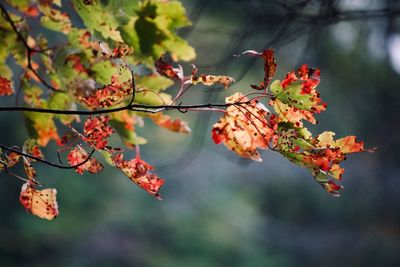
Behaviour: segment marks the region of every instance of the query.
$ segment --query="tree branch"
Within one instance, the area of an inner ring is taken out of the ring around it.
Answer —
[[[21,33],[17,28],[14,22],[10,16],[8,12],[2,3],[0,3],[0,8],[3,15],[6,20],[10,25],[15,33],[26,49],[27,57],[27,66],[30,71],[38,78],[41,83],[49,89],[53,91],[57,91],[60,92],[63,90],[59,90],[54,87],[41,77],[37,71],[33,68],[32,63],[32,54],[35,53],[44,53],[45,50],[31,48]]]
[[[251,100],[233,103],[212,103],[200,104],[180,105],[182,104],[174,105],[154,105],[134,104],[122,107],[100,110],[61,110],[41,108],[25,107],[11,106],[13,107],[0,107],[0,112],[8,112],[12,111],[25,112],[31,112],[52,114],[73,115],[95,115],[102,114],[113,113],[125,110],[128,110],[144,112],[154,113],[162,111],[175,110],[182,112],[186,112],[186,110],[190,110],[194,111],[197,109],[203,109],[223,108],[228,107],[234,105],[242,105],[249,104]]]
[[[28,154],[16,149],[0,144],[0,148],[4,149],[5,150],[19,154],[19,155],[33,159],[39,162],[41,162],[51,166],[63,169],[73,169],[85,164],[91,157],[94,154],[95,150],[96,149],[92,149],[92,150],[89,154],[85,160],[80,163],[75,165],[67,166],[51,162],[46,160],[39,157],[36,157],[30,154]]]

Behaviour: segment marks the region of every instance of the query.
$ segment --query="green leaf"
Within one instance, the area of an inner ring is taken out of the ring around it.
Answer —
[[[109,38],[115,41],[119,42],[123,42],[120,33],[117,29],[119,25],[118,21],[115,18],[110,10],[106,7],[101,4],[100,1],[92,1],[92,4],[86,5],[80,0],[72,0],[73,4],[77,12],[82,19],[86,27],[93,33],[97,32],[101,34],[105,39]]]
[[[138,76],[136,79],[136,83],[139,88],[146,88],[157,92],[162,91],[168,88],[174,84],[174,83],[171,79],[164,77],[160,75],[151,75],[147,76]]]
[[[303,83],[302,81],[296,81],[289,85],[284,89],[281,85],[281,81],[275,80],[271,85],[271,90],[276,98],[282,102],[290,105],[299,109],[311,111],[315,103],[310,97],[310,95],[301,93],[302,89]]]
[[[165,93],[159,93],[148,90],[149,91],[140,92],[136,93],[135,98],[135,102],[143,104],[152,105],[165,105],[171,103],[172,99],[170,95]]]
[[[137,53],[132,56],[138,60],[150,66],[164,53],[170,52],[175,61],[180,60],[188,61],[195,58],[195,53],[193,48],[184,40],[175,33],[178,28],[190,25],[190,22],[185,14],[185,10],[181,4],[177,1],[166,2],[152,1],[144,1],[142,5],[138,8],[137,13],[138,17],[131,18],[127,24],[119,28],[122,36],[126,43],[133,47]]]
[[[73,100],[71,96],[65,93],[59,92],[54,92],[50,97],[48,102],[48,106],[50,109],[61,110],[69,110],[73,104]],[[55,114],[54,117],[59,119],[62,123],[66,124],[70,123],[75,120],[76,116],[77,115],[69,115]]]
[[[118,73],[118,68],[114,66],[113,65],[110,61],[100,61],[91,66],[91,70],[94,72],[94,77],[97,82],[105,85],[111,83],[111,78],[114,74]]]

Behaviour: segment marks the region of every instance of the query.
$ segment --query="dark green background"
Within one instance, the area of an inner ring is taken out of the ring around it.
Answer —
[[[395,16],[381,16],[377,18],[329,19],[330,13],[323,13],[323,8],[334,2],[340,10],[399,9],[395,1],[311,1],[304,11],[322,15],[320,20],[303,22],[286,15],[277,1],[186,1],[185,3],[195,27],[181,32],[197,50],[197,62],[201,72],[232,75],[239,82],[226,91],[218,88],[193,88],[185,101],[192,103],[223,101],[224,97],[237,91],[248,92],[250,83],[257,83],[263,75],[261,61],[243,57],[237,59],[231,55],[249,49],[261,50],[266,47],[275,48],[278,65],[277,79],[304,62],[321,69],[321,83],[319,87],[322,97],[328,104],[328,110],[317,117],[321,123],[310,127],[315,134],[327,130],[334,130],[338,137],[351,134],[356,135],[370,147],[378,147],[377,152],[353,155],[344,164],[346,171],[343,179],[344,191],[340,198],[331,197],[317,184],[306,170],[295,166],[273,152],[263,152],[264,163],[241,159],[221,145],[214,145],[210,138],[210,130],[218,115],[208,113],[174,114],[188,120],[194,132],[191,136],[174,134],[153,126],[149,122],[138,132],[149,139],[149,144],[141,148],[145,160],[154,165],[159,176],[167,179],[162,191],[164,200],[159,202],[133,184],[117,170],[107,166],[101,175],[78,175],[73,170],[65,171],[37,164],[39,177],[48,186],[57,188],[61,216],[52,222],[41,220],[26,213],[18,201],[21,181],[0,173],[0,266],[10,267],[15,266],[161,266],[165,267],[264,266],[399,266],[400,262],[400,169],[399,162],[400,76],[390,64],[389,43],[399,32],[399,19]],[[1,143],[8,145],[21,144],[27,136],[20,113],[0,113]],[[13,105],[12,99],[2,99],[1,105]],[[285,1],[291,4],[304,1]]]

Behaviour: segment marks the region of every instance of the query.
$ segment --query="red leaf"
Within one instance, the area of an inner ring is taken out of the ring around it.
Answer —
[[[83,162],[89,157],[88,153],[79,145],[70,151],[67,157],[68,163],[72,166],[77,165]],[[100,173],[103,169],[103,165],[94,158],[92,157],[83,164],[75,168],[76,172],[82,175],[85,170],[93,174]]]
[[[11,86],[10,81],[8,79],[1,76],[0,77],[0,96],[8,95],[6,96],[13,95],[14,91]]]
[[[120,168],[128,178],[150,194],[161,200],[161,196],[158,192],[161,186],[164,184],[164,180],[160,178],[156,175],[148,172],[154,168],[142,160],[138,157],[135,158],[128,161],[123,159],[123,154],[118,154],[113,158],[114,164],[115,162],[116,167]]]
[[[242,55],[248,54],[253,56],[257,56],[263,58],[264,60],[264,79],[260,84],[259,86],[255,85],[251,85],[251,87],[257,90],[266,90],[275,74],[277,66],[276,61],[274,55],[274,51],[271,49],[267,49],[260,53],[258,52],[253,50],[249,50],[242,53]]]
[[[92,108],[105,107],[109,107],[118,104],[122,102],[132,95],[133,90],[130,81],[128,82],[119,83],[117,76],[112,76],[111,80],[111,84],[105,86],[101,88],[95,90],[91,88],[91,90],[77,90],[76,95],[77,99],[85,103],[88,107]]]
[[[84,131],[85,141],[89,143],[89,144],[97,149],[104,149],[107,145],[108,141],[106,139],[114,133],[113,127],[108,126],[108,123],[111,117],[102,115],[91,118],[87,119],[84,124]]]
[[[157,72],[172,79],[177,79],[181,81],[185,80],[184,79],[184,76],[182,66],[178,65],[180,66],[178,68],[174,68],[170,63],[165,60],[165,56],[163,54],[155,63],[155,65]]]

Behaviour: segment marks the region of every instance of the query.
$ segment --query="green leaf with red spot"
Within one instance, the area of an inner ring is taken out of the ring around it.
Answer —
[[[86,27],[93,33],[97,32],[102,35],[105,39],[109,38],[114,41],[119,42],[123,42],[120,33],[118,29],[119,24],[111,11],[108,7],[103,5],[100,1],[91,1],[88,5],[81,0],[73,0],[72,2],[76,11],[82,19]]]

